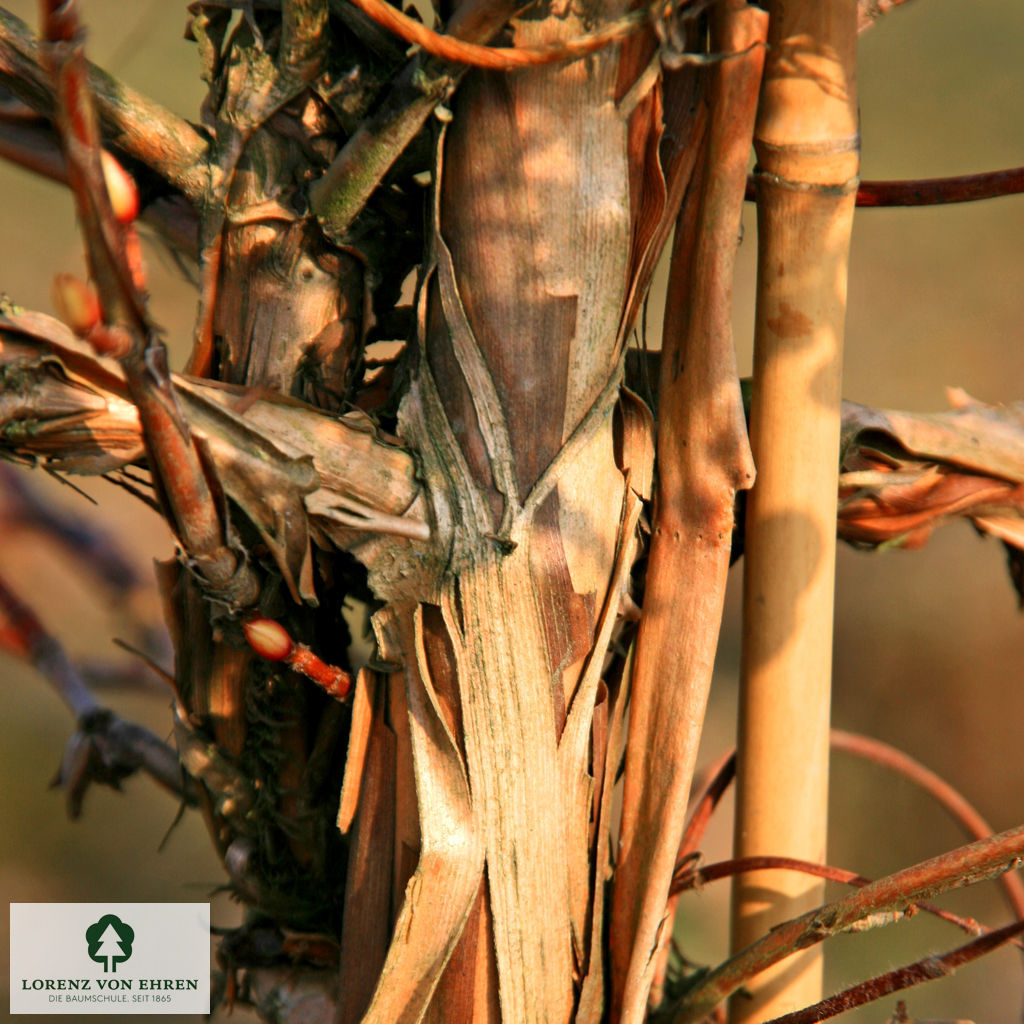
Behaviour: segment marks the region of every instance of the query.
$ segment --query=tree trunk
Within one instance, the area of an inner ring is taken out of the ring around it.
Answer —
[[[278,724],[273,746],[289,751],[269,829],[247,837],[214,805],[209,813],[228,867],[245,864],[252,901],[267,908],[281,894],[266,876],[284,871],[296,879],[285,908],[296,925],[315,892],[344,892],[339,1019],[563,1021],[601,1018],[606,980],[602,936],[614,782],[623,742],[609,743],[609,719],[621,721],[625,691],[602,678],[628,595],[653,454],[651,416],[636,397],[620,397],[625,341],[694,159],[675,138],[659,155],[660,90],[630,94],[654,54],[650,36],[642,36],[575,62],[514,72],[469,72],[454,98],[452,124],[434,133],[433,200],[415,306],[415,342],[395,432],[416,458],[430,540],[356,548],[379,608],[373,619],[379,669],[363,675],[366,697],[349,729],[366,737],[345,880],[329,839],[310,833],[309,798],[295,800],[316,758],[337,763],[346,727],[287,676],[270,675]],[[390,296],[397,284],[352,228],[326,247],[277,195],[283,172],[302,182],[318,166],[317,133],[330,114],[280,73],[264,101],[237,86],[266,74],[245,41],[244,26],[235,31],[242,72],[208,57],[210,69],[227,83],[211,156],[225,171],[200,230],[206,286],[192,368],[238,384],[269,386],[334,410],[350,392],[369,322],[362,279],[383,276]],[[179,657],[179,687],[193,723],[212,722],[215,741],[231,759],[263,758],[248,720],[254,659],[223,630],[213,631],[203,653]],[[283,595],[262,607],[327,656],[344,659],[331,633],[351,567],[318,556],[315,573],[301,556]],[[555,45],[627,14],[625,4],[605,3],[575,14],[540,12],[513,23],[516,47]],[[171,571],[178,619],[192,621],[195,584]],[[216,44],[223,23],[215,13],[193,30]],[[673,76],[681,104],[692,94],[693,72]],[[285,124],[302,125],[299,147],[281,140]],[[672,114],[684,139],[691,112]]]
[[[599,677],[636,545],[640,501],[625,472],[648,478],[645,438],[624,440],[618,405],[631,238],[627,123],[616,108],[619,55],[610,50],[561,68],[467,75],[456,97],[453,121],[438,141],[433,226],[417,305],[422,355],[400,417],[400,434],[418,452],[430,499],[437,567],[389,637],[378,627],[387,658],[404,662],[409,705],[437,715],[447,742],[429,756],[445,760],[452,785],[445,802],[465,810],[461,843],[432,873],[422,860],[406,891],[398,926],[408,943],[392,947],[368,1020],[416,1019],[429,996],[429,988],[403,1002],[415,976],[435,981],[451,956],[431,1009],[432,1020],[458,1019],[464,973],[474,975],[474,1018],[517,1021],[568,1021],[582,989],[600,984],[602,952],[594,942],[594,920],[600,921],[603,886],[592,871],[605,743],[594,735],[595,705],[608,699]],[[515,23],[516,45],[553,44],[583,31],[580,17],[549,17]],[[438,812],[424,800],[427,755],[412,737],[422,829]],[[440,883],[455,924],[442,936],[428,908]],[[586,12],[593,21],[611,20],[625,9],[607,5]],[[455,876],[472,849],[475,873]],[[458,938],[474,906],[478,921]],[[417,944],[419,928],[434,941]],[[393,599],[385,582],[377,596]]]

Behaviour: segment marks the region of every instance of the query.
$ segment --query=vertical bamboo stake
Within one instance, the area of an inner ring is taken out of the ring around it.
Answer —
[[[779,854],[819,861],[825,858],[836,504],[842,347],[848,252],[858,168],[858,127],[856,97],[856,0],[775,0],[770,8],[769,49],[756,131],[759,249],[751,439],[758,474],[747,511],[736,855]],[[739,877],[734,887],[733,947],[740,950],[775,925],[823,902],[823,885],[792,874],[762,871]],[[821,998],[821,953],[812,951],[793,957],[763,975],[731,1006],[732,1024],[767,1020]]]

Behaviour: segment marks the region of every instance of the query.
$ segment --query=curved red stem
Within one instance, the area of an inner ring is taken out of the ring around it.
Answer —
[[[813,1005],[771,1020],[768,1024],[814,1024],[914,985],[948,975],[961,966],[985,955],[1024,932],[1024,921],[1018,921],[1001,929],[993,931],[942,955],[933,955],[868,980],[825,999]]]
[[[763,870],[790,870],[859,888],[869,884],[871,880],[859,874],[829,865],[783,856],[762,855],[731,859],[698,868],[691,862],[681,866],[674,876],[670,890],[671,896],[706,883],[748,872]],[[948,922],[973,935],[993,933],[993,929],[972,918],[957,915],[926,902],[916,902],[907,917],[915,910],[923,911]],[[1020,940],[1013,940],[1017,946],[1022,946]]]
[[[856,203],[858,207],[902,207],[955,204],[1024,193],[1024,166],[968,175],[914,180],[890,180],[862,181],[858,189]],[[745,197],[749,202],[757,199],[753,177],[747,181]]]
[[[833,729],[830,733],[830,742],[833,748],[879,764],[901,775],[932,796],[975,839],[987,838],[995,831],[966,798],[934,772],[895,747],[864,735]],[[735,751],[731,751],[714,764],[709,771],[710,779],[700,791],[681,841],[676,862],[677,877],[685,862],[697,849],[714,809],[732,781],[735,773]],[[999,879],[1015,917],[1024,920],[1024,881],[1016,874],[1008,873]]]

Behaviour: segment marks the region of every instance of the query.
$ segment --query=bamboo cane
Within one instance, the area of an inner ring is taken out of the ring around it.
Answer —
[[[759,249],[751,439],[758,474],[748,507],[735,856],[777,854],[820,861],[825,853],[835,537],[835,499],[839,449],[841,365],[848,248],[855,199],[858,152],[855,57],[856,0],[777,1],[772,5],[768,58],[756,131]],[[776,925],[822,903],[823,882],[761,870],[738,878],[734,886],[733,949],[741,950]],[[731,1007],[732,1024],[766,1020],[821,998],[821,952],[811,951],[789,959],[763,975]]]

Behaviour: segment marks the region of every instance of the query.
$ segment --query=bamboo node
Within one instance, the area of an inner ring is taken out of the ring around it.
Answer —
[[[758,188],[766,185],[795,192],[812,193],[821,195],[842,196],[857,192],[860,182],[859,176],[855,176],[844,182],[834,184],[793,180],[777,174],[755,167],[753,176]]]

